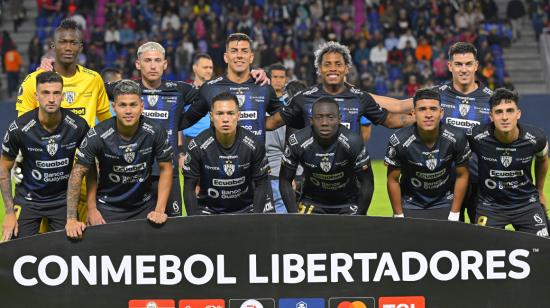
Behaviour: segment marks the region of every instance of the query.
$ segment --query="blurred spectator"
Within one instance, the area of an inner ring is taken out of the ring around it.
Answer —
[[[407,29],[405,33],[404,33],[399,37],[398,48],[399,49],[403,50],[406,46],[407,42],[409,42],[411,47],[413,48],[413,49],[417,47],[417,42],[415,38],[412,34],[412,31],[409,29]]]
[[[4,57],[7,52],[12,49],[15,44],[7,30],[3,30],[1,39],[0,43],[1,49],[1,54],[0,54],[2,61],[2,71],[6,73],[5,61],[5,57]]]
[[[18,30],[18,29],[23,22],[26,18],[26,9],[23,5],[23,1],[21,0],[9,0],[9,4],[11,11],[11,15],[13,19],[13,30],[15,34]]]
[[[525,14],[525,8],[522,1],[518,0],[510,0],[507,5],[507,11],[506,15],[508,20],[511,22],[512,28],[512,37],[514,41],[520,38],[521,34],[521,20]]]
[[[22,61],[21,60],[21,56],[18,52],[14,43],[9,50],[4,54],[5,70],[7,75],[8,87],[7,92],[8,90],[8,96],[11,97],[13,93],[17,91],[19,84],[19,77],[21,66]]]
[[[465,11],[463,7],[461,6],[459,9],[459,10],[455,15],[454,17],[455,25],[459,30],[463,30],[469,28],[469,20],[468,16]]]
[[[513,91],[515,90],[515,87],[511,80],[511,77],[507,74],[505,74],[503,83],[502,87],[503,87],[507,89]]]
[[[409,75],[407,84],[405,86],[404,95],[408,97],[412,97],[420,87],[418,83],[417,82],[417,77],[414,75]]]
[[[180,20],[180,18],[174,12],[170,11],[163,17],[162,18],[161,25],[161,29],[162,31],[173,30],[179,30],[181,25]]]
[[[29,60],[29,72],[35,71],[40,62],[40,60],[43,54],[43,47],[39,40],[37,36],[35,34],[31,40],[28,47],[27,53]]]
[[[118,29],[113,22],[107,27],[109,28],[105,31],[104,40],[105,44],[106,42],[106,48],[109,49],[114,50],[118,49],[118,45],[120,41],[120,34]]]
[[[371,49],[369,59],[370,57],[370,62],[374,65],[380,64],[384,65],[387,63],[388,57],[388,52],[384,46],[383,45],[382,41],[378,41],[377,45],[373,48]]]
[[[396,66],[401,66],[401,65],[403,62],[403,53],[395,47],[390,51],[388,53],[388,64]]]
[[[482,10],[483,14],[484,15],[486,20],[493,21],[497,19],[498,15],[498,8],[494,0],[482,0],[481,3]]]
[[[389,51],[390,51],[397,47],[399,42],[399,39],[395,36],[395,32],[392,30],[391,30],[385,40],[384,43],[385,48]]]
[[[356,65],[359,65],[362,61],[364,59],[368,59],[369,57],[369,50],[367,46],[367,41],[364,39],[360,39],[358,45],[358,47],[354,50],[353,55],[353,60]]]
[[[397,20],[396,22],[397,28],[397,32],[401,34],[402,35],[408,32],[411,28],[409,18],[407,12],[405,8],[400,8],[398,14]]]
[[[416,49],[415,54],[417,61],[425,60],[430,61],[431,61],[432,57],[432,48],[431,46],[425,37],[422,37]]]
[[[440,53],[433,63],[434,76],[436,80],[437,83],[441,83],[448,79],[448,70],[446,57],[444,53]]]

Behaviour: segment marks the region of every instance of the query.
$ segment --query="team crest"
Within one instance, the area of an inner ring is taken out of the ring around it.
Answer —
[[[320,163],[320,165],[321,169],[325,172],[329,172],[332,166],[331,162],[330,162],[328,157],[326,156],[324,157],[323,157]]]
[[[134,161],[135,157],[135,152],[132,151],[131,148],[127,147],[124,152],[124,156],[123,154],[124,160],[128,163],[132,163]]]
[[[506,167],[510,166],[511,162],[512,162],[512,158],[509,154],[508,152],[504,152],[502,156],[500,158],[501,162],[504,167]]]
[[[465,101],[459,105],[459,111],[461,116],[464,117],[468,114],[470,110],[470,105],[466,102],[468,101]]]
[[[58,146],[54,139],[52,138],[53,139],[49,139],[47,146],[47,152],[51,155],[49,156],[54,156],[56,153],[58,149]]]
[[[433,153],[428,153],[427,156],[427,158],[425,162],[426,163],[426,167],[431,171],[432,171],[436,168],[437,164],[437,158],[434,157]]]
[[[71,104],[74,103],[76,95],[77,94],[73,91],[66,91],[68,92],[64,92],[64,98],[67,104]]]
[[[241,108],[243,105],[245,101],[245,95],[239,94],[236,95],[236,96],[238,100],[239,104],[239,108]]]
[[[158,100],[158,95],[149,95],[148,98],[148,102],[151,107],[153,107],[157,104]]]
[[[235,165],[231,162],[233,161],[227,160],[224,165],[223,168],[227,176],[232,176],[235,170]]]
[[[427,168],[431,171],[433,171],[437,165],[437,160],[436,158],[426,159],[426,164]]]

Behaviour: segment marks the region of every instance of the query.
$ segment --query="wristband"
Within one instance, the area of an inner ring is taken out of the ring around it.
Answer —
[[[393,217],[396,218],[404,218],[405,217],[403,213],[399,214],[394,214]]]
[[[461,212],[453,212],[451,211],[448,216],[448,220],[451,221],[459,221],[460,213]]]

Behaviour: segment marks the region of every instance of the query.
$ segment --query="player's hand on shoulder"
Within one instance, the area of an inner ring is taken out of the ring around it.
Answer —
[[[255,69],[251,71],[250,74],[255,80],[256,84],[264,85],[268,85],[270,84],[270,80],[267,75],[265,71],[262,69]]]
[[[147,219],[152,222],[156,224],[162,224],[166,222],[167,218],[167,214],[154,211],[152,211],[147,215]]]
[[[5,242],[9,240],[14,236],[17,236],[18,232],[18,225],[16,216],[15,212],[7,214],[6,214],[4,218],[2,237],[2,242]]]
[[[106,223],[101,214],[97,209],[98,208],[88,208],[87,217],[87,225],[91,226],[104,224]]]
[[[54,58],[49,57],[47,56],[43,56],[41,59],[41,60],[39,68],[40,69],[44,71],[52,71],[53,69],[54,62]]]
[[[67,237],[71,238],[72,239],[82,239],[85,228],[86,230],[86,225],[83,223],[74,218],[69,218],[71,219],[67,219],[67,222],[65,228]]]

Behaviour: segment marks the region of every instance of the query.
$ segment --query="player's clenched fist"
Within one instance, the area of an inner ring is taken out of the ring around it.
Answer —
[[[148,213],[147,218],[150,221],[157,224],[162,224],[166,222],[167,218],[167,214],[154,211],[150,211],[152,212]]]
[[[86,225],[83,223],[73,218],[69,218],[71,219],[67,219],[67,222],[65,228],[67,236],[68,237],[72,239],[82,239],[85,228],[86,230]]]

